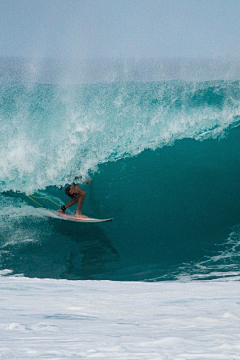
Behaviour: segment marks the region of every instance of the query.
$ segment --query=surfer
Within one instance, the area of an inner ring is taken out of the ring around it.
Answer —
[[[66,209],[77,203],[78,203],[77,211],[76,212],[75,216],[78,217],[88,217],[81,213],[81,211],[84,201],[86,195],[86,191],[85,191],[79,187],[79,186],[74,183],[70,184],[65,190],[66,195],[68,195],[72,200],[68,203],[67,204],[62,206],[61,209],[57,210],[59,211],[57,212],[64,213]],[[89,183],[93,180],[89,179],[85,182],[88,183]]]

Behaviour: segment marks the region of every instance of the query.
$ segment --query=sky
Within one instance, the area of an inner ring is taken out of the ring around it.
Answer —
[[[73,58],[86,59],[112,58],[117,59],[176,58],[240,58],[240,0],[0,0],[0,56],[69,59]]]

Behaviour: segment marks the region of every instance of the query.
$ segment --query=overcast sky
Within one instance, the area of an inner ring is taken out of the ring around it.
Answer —
[[[132,58],[137,59],[167,57],[188,57],[195,58],[204,57],[219,58],[240,57],[240,0],[0,0],[0,56],[43,57],[92,59],[99,58]]]

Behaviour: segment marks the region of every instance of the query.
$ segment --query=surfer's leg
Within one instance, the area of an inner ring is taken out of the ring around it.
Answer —
[[[65,190],[65,194],[71,198],[72,199],[76,198],[75,197],[74,194],[70,194],[70,190],[71,186],[70,184]]]
[[[77,194],[76,195],[76,199],[78,203],[78,207],[76,212],[76,216],[86,216],[82,214],[81,211],[83,204],[85,199],[86,193],[85,191],[81,189],[81,192]]]

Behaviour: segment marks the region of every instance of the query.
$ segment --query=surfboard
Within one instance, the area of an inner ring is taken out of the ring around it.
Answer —
[[[52,216],[50,216],[50,217],[59,219],[71,221],[85,223],[98,223],[112,221],[113,219],[114,218],[103,219],[99,219],[87,217],[75,217],[74,215],[52,211]]]

